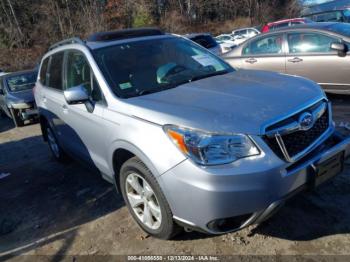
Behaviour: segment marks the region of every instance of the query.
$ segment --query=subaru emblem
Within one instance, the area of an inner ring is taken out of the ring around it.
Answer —
[[[304,112],[299,118],[299,122],[300,130],[306,131],[312,128],[314,124],[314,118],[312,114],[308,112]]]

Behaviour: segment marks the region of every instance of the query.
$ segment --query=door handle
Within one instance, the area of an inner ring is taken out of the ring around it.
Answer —
[[[43,95],[42,98],[42,100],[45,104],[47,101],[47,100],[46,96]]]
[[[258,61],[254,58],[250,58],[244,61],[247,63],[253,64],[257,62]]]
[[[298,57],[294,57],[293,59],[288,59],[289,62],[296,63],[301,62],[304,60]]]

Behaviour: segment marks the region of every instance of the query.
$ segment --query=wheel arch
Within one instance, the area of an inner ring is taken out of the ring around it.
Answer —
[[[120,193],[119,176],[120,170],[123,164],[128,160],[133,157],[138,157],[147,167],[152,173],[156,178],[160,175],[155,167],[150,160],[140,149],[128,142],[124,141],[118,141],[113,144],[112,154],[110,166],[113,168],[114,176],[115,183]]]

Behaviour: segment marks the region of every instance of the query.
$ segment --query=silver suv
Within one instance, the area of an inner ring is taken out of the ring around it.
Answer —
[[[330,103],[321,88],[313,82],[302,78],[261,71],[235,70],[222,60],[197,44],[182,37],[163,33],[155,29],[138,29],[94,34],[85,41],[71,39],[58,43],[43,57],[35,90],[35,94],[43,135],[56,159],[63,160],[67,154],[84,161],[99,171],[105,179],[113,183],[122,194],[130,213],[143,230],[156,237],[169,239],[182,228],[216,234],[238,230],[253,223],[260,223],[282,205],[285,200],[301,190],[314,187],[342,171],[344,159],[349,155],[350,139],[344,139],[334,131]]]

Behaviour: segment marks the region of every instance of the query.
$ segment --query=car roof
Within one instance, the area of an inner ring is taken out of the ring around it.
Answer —
[[[338,22],[318,22],[316,23],[309,23],[296,25],[289,27],[279,28],[272,31],[271,30],[271,34],[273,32],[290,31],[300,29],[313,29],[326,30],[331,26],[337,24],[341,24]]]
[[[189,34],[185,34],[184,37],[192,39],[190,38],[194,38],[200,36],[211,36],[211,34],[209,33],[191,33]]]
[[[115,45],[119,44],[123,44],[127,43],[143,41],[147,40],[158,39],[172,38],[177,36],[175,36],[170,34],[164,34],[166,35],[153,36],[149,36],[133,38],[127,38],[119,40],[116,40],[104,42],[96,42],[86,41],[85,44],[88,48],[92,50],[101,48]]]
[[[91,50],[97,49],[114,45],[140,41],[144,40],[159,39],[172,37],[176,37],[176,35],[166,33],[157,28],[151,27],[144,28],[136,28],[116,30],[114,31],[98,32],[88,36],[86,40],[83,40],[78,37],[68,38],[70,39],[65,39],[52,45],[44,56],[45,57],[49,56],[57,52],[65,50],[67,46],[67,48],[71,48],[75,46],[84,46]]]
[[[307,19],[303,18],[292,18],[290,19],[285,19],[272,22],[268,23],[267,25],[269,26],[283,23],[290,22],[304,21]]]
[[[271,35],[277,33],[291,32],[295,31],[306,30],[310,30],[310,31],[314,30],[325,31],[331,34],[344,38],[348,40],[350,39],[350,37],[346,36],[336,32],[329,29],[332,25],[341,24],[343,23],[335,22],[320,22],[316,23],[302,24],[289,27],[279,28],[275,30],[264,33],[261,35]]]
[[[37,70],[31,69],[29,70],[25,70],[13,72],[7,73],[4,75],[1,76],[4,77],[6,77],[4,78],[15,76],[24,74],[29,73],[37,73]]]
[[[250,29],[257,30],[256,28],[252,27],[244,27],[246,28],[241,28],[233,30],[233,32],[244,30]]]

